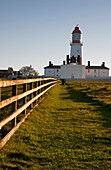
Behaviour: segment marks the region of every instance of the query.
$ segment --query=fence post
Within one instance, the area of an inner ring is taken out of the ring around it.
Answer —
[[[39,81],[39,86],[43,85],[42,84],[42,80]],[[39,93],[39,95],[42,91],[41,87],[40,86]],[[41,100],[42,96],[39,97],[39,103]]]
[[[23,93],[27,91],[27,84],[23,84]],[[27,96],[25,96],[23,102],[24,106],[27,102]],[[24,111],[24,112],[26,116],[26,108]]]
[[[1,86],[0,88],[0,103],[1,101]]]
[[[13,85],[15,86],[12,86],[12,96],[16,96],[17,94],[17,85]],[[13,112],[17,110],[17,101],[16,101],[12,103],[12,112]],[[12,121],[12,126],[16,126],[17,122],[16,118],[15,116],[14,121]]]
[[[0,140],[2,137],[2,130],[0,128]],[[0,88],[0,103],[1,101],[1,86]],[[1,113],[1,108],[0,110],[0,115]]]
[[[38,84],[38,80],[37,82],[36,80],[34,88],[37,88]],[[35,96],[33,97],[37,96],[37,89],[34,94]],[[37,103],[37,99],[35,102],[35,106]]]
[[[0,103],[1,101],[1,86],[0,88]],[[0,112],[1,114],[1,110],[0,108]]]
[[[36,95],[38,95],[40,91],[41,90],[37,90],[36,93]],[[39,104],[39,97],[36,101],[36,104]],[[40,84],[38,80],[37,82],[37,86],[38,88]]]
[[[31,81],[30,86],[30,91],[33,87],[33,83]],[[30,101],[33,97],[33,93],[31,93],[30,96]],[[30,108],[31,110],[33,107],[33,103],[31,103]]]

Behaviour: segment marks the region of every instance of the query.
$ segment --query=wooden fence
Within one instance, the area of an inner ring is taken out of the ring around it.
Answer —
[[[25,120],[32,111],[34,107],[36,107],[40,102],[43,98],[44,95],[47,91],[48,90],[56,84],[57,80],[58,79],[50,78],[35,78],[37,79],[33,79],[15,80],[8,80],[0,81],[0,149],[2,148],[14,133]]]

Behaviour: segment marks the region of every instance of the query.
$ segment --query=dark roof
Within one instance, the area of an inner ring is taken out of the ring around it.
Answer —
[[[51,65],[44,67],[44,69],[48,68],[52,69],[56,68],[54,69],[58,69],[62,68],[58,65]]]
[[[108,67],[100,66],[86,66],[86,69],[105,69],[109,70],[109,68]]]
[[[8,72],[8,70],[0,70],[0,73],[4,73]]]

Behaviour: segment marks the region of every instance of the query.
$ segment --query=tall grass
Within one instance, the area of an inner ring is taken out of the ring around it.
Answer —
[[[67,85],[62,85],[58,84],[52,89],[47,93],[45,98],[38,108],[36,108],[30,116],[22,125],[12,138],[1,151],[0,155],[0,159],[1,169],[32,170],[48,170],[52,169],[57,170],[82,170],[80,169],[88,170],[92,169],[105,170],[109,170],[111,167],[111,113],[110,102],[111,92],[110,83],[92,82],[67,82]]]

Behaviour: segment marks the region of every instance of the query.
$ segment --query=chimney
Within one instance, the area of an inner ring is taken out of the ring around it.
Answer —
[[[65,65],[65,61],[63,61],[63,65]]]
[[[51,66],[51,61],[49,61],[49,66]]]
[[[88,61],[88,66],[90,66],[90,61]]]
[[[67,64],[69,64],[69,55],[66,56]]]
[[[72,56],[71,59],[71,63],[74,63],[74,56]]]
[[[53,66],[52,62],[50,60],[49,62],[49,66]]]
[[[105,67],[105,62],[102,62],[102,65],[100,66]]]
[[[78,55],[77,59],[78,65],[82,65],[82,63],[80,55]]]

